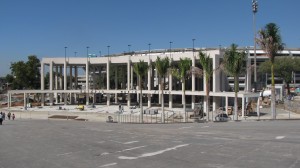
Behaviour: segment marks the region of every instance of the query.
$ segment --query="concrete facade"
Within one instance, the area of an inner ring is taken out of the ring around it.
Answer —
[[[31,93],[40,93],[42,106],[47,102],[51,105],[61,103],[65,105],[72,104],[84,100],[86,105],[98,103],[105,99],[108,106],[112,104],[117,104],[121,101],[126,101],[127,106],[131,106],[135,103],[131,100],[138,101],[139,93],[136,76],[133,70],[133,64],[142,60],[150,65],[155,62],[158,57],[162,58],[169,57],[175,64],[182,58],[191,58],[193,66],[200,67],[199,58],[199,52],[200,50],[210,56],[213,60],[213,67],[215,70],[213,74],[210,95],[212,98],[212,110],[216,110],[219,107],[228,107],[228,99],[234,97],[234,92],[230,91],[232,78],[228,77],[222,70],[218,70],[225,51],[224,49],[209,48],[205,49],[184,49],[162,50],[154,50],[150,52],[134,52],[102,57],[81,57],[58,58],[43,58],[41,62],[41,90],[36,90],[8,91],[8,107],[10,107],[11,94],[20,93],[24,93],[24,97]],[[151,107],[153,103],[160,103],[161,99],[160,88],[158,76],[154,66],[151,66],[144,80],[143,91],[142,91],[145,98],[143,102],[147,107]],[[202,99],[205,109],[205,83],[202,77],[197,77],[193,74],[192,77],[186,81],[186,90],[185,94],[190,97],[188,102],[193,110]],[[245,50],[248,54],[247,75],[240,77],[240,86],[243,90],[238,93],[238,97],[242,99],[242,111],[244,112],[245,101],[249,98],[254,97],[259,97],[258,93],[252,93],[251,79],[252,73],[251,67],[254,58],[253,54],[253,50]],[[166,84],[163,90],[168,108],[172,108],[174,100],[178,99],[182,95],[181,84],[179,80],[169,75],[169,77],[164,79]],[[280,55],[300,56],[300,50],[285,50]],[[257,62],[262,62],[267,58],[262,50],[257,50]],[[49,72],[49,83],[45,83],[45,77],[47,72]],[[114,96],[114,100],[110,99]]]

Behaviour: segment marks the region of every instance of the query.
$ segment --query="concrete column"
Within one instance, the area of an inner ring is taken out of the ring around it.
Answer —
[[[228,114],[228,96],[226,96],[225,99],[225,106],[226,114]]]
[[[245,91],[251,92],[252,88],[251,83],[251,58],[248,57],[247,62],[247,71],[246,78],[247,80],[245,82],[246,86]]]
[[[204,95],[203,107],[203,111],[206,112],[207,107],[207,103]]]
[[[173,95],[171,93],[169,93],[169,108],[173,108]],[[170,92],[170,91],[169,91]]]
[[[107,95],[107,106],[110,106],[110,94],[109,93],[105,94]]]
[[[9,93],[7,93],[7,101],[8,99],[7,107],[10,108],[11,106],[11,94]]]
[[[63,68],[61,65],[59,68],[60,73],[59,74],[59,90],[63,90]],[[63,93],[60,93],[60,98],[59,102],[62,102],[62,97],[63,99],[62,94]]]
[[[41,62],[41,71],[40,69],[41,73],[40,71],[41,77],[41,90],[44,90],[45,89],[44,85],[45,87],[44,82],[45,77],[44,74],[44,64],[45,63]]]
[[[93,73],[92,77],[93,87],[93,103],[94,105],[96,101],[95,100],[95,91],[96,93],[95,87],[96,83],[95,80],[95,76],[96,68],[97,67],[93,66]]]
[[[55,90],[58,90],[58,65],[56,65],[55,68]],[[56,104],[58,104],[58,94],[56,91],[55,95],[56,99],[54,100],[56,100]]]
[[[195,90],[195,75],[196,74],[192,73],[192,92],[196,91]],[[191,106],[192,104],[192,109],[195,109],[195,95],[192,95],[192,99]],[[192,66],[195,67],[195,58],[193,55],[192,60]]]
[[[108,59],[107,64],[107,71],[106,69],[107,73],[106,76],[107,74],[107,90],[110,90],[110,76],[109,78],[110,70],[110,62]]]
[[[242,100],[242,118],[244,118],[245,114],[245,97],[243,95]]]
[[[50,106],[53,106],[53,93],[51,93],[49,94],[50,98]]]
[[[148,80],[147,87],[148,85],[148,90],[149,92],[152,88],[151,87],[151,83],[152,83],[151,79],[152,73],[151,75],[152,70],[151,65],[151,61],[149,57],[148,62],[149,69],[148,67],[148,73],[147,78],[148,76]]]
[[[149,56],[148,59],[148,67],[149,65],[148,74],[148,84],[147,82],[148,89],[149,93],[150,92],[152,88],[151,87],[152,83],[151,79],[152,77],[152,73],[151,60]],[[148,108],[152,107],[151,106],[151,94],[149,94],[147,95],[148,99]]]
[[[67,64],[68,63],[64,62],[64,83],[63,81],[64,85],[64,89],[66,92],[67,88]]]
[[[56,64],[55,69],[55,90],[58,90],[58,67]]]
[[[63,80],[62,66],[60,66],[59,70],[60,68],[59,79],[59,90],[63,90],[63,82],[62,78]]]
[[[78,84],[78,68],[75,64],[75,90],[77,90]]]
[[[130,81],[131,89],[135,89],[133,87],[133,68],[131,64],[130,72],[131,76],[130,74],[131,80]]]
[[[129,108],[131,103],[130,96],[131,98],[130,94],[130,90],[132,90],[133,86],[132,88],[132,83],[133,83],[131,79],[133,79],[133,74],[130,72],[133,72],[133,68],[131,66],[131,56],[128,56],[127,71],[127,89],[128,93],[127,98],[127,105]]]
[[[44,85],[45,87],[44,82],[44,64],[45,63],[41,62],[41,73],[40,71],[41,77],[41,89],[42,91],[46,89],[45,88]],[[44,93],[42,93],[41,96],[41,105],[43,108],[44,104]]]
[[[69,77],[71,78],[69,80],[70,90],[73,90],[73,81],[72,80],[73,74],[72,70],[73,71],[72,65],[69,65],[70,69]],[[74,103],[72,101],[72,94],[70,91],[69,96],[70,104]]]
[[[26,99],[27,95],[28,94],[24,93],[24,109],[27,109],[26,105],[27,107],[27,100]]]
[[[50,77],[49,82],[49,90],[53,90],[53,63],[51,60],[49,71],[50,75],[49,79]]]
[[[50,76],[49,83],[50,81],[49,86],[49,90],[52,91],[53,89],[53,63],[51,60],[49,72],[50,72]],[[50,99],[50,106],[53,106],[53,93],[49,93]]]
[[[109,78],[110,70],[110,62],[111,61],[107,60],[107,71],[106,69],[107,73],[107,89],[108,93],[110,89],[110,76]],[[107,104],[109,107],[110,103],[110,93],[105,94],[107,95]]]
[[[65,60],[64,65],[64,91],[68,90],[67,89],[67,63]],[[64,93],[64,105],[67,105],[67,93]]]
[[[43,92],[41,95],[41,106],[43,107],[45,104],[45,94]]]
[[[118,68],[115,72],[115,90],[118,90]],[[118,101],[117,97],[117,93],[115,93],[115,101],[116,105]]]
[[[73,69],[71,65],[69,65],[70,69],[70,71],[69,78],[70,76],[69,82],[70,90],[73,90],[73,80],[72,82],[73,72],[72,73]]]
[[[65,107],[67,104],[67,100],[68,94],[66,93],[64,93],[64,103]]]
[[[89,61],[87,58],[86,63],[86,105],[89,105]]]
[[[147,94],[148,100],[148,108],[152,107],[151,106],[151,94]]]

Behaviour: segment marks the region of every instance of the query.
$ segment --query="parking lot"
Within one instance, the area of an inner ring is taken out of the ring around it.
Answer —
[[[57,120],[16,120],[14,121],[6,121],[0,128],[0,140],[1,144],[0,157],[0,168],[14,168],[18,167],[29,168],[38,168],[42,167],[49,168],[95,168],[99,167],[120,168],[139,167],[137,168],[170,167],[176,168],[189,167],[209,167],[213,168],[220,167],[224,168],[243,167],[263,167],[267,168],[282,167],[296,168],[300,167],[300,121],[264,121],[213,123],[167,124],[126,124]]]

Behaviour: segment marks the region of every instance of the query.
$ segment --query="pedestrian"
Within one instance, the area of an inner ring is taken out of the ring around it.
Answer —
[[[1,126],[3,121],[2,116],[2,112],[0,112],[0,124]]]
[[[10,121],[11,116],[11,112],[8,112],[7,116]]]
[[[4,113],[3,111],[2,116],[3,121],[4,121],[6,116],[5,111]]]
[[[13,112],[12,117],[13,121],[15,118],[15,114]]]

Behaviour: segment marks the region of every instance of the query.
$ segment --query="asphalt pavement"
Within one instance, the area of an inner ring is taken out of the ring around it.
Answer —
[[[4,125],[0,126],[0,168],[79,168],[170,168],[196,167],[211,168],[262,168],[296,168],[300,167],[300,120],[286,121],[265,121],[210,123],[168,124],[124,124],[67,120],[16,120],[14,121],[5,121]]]

